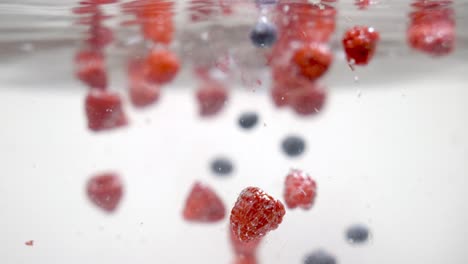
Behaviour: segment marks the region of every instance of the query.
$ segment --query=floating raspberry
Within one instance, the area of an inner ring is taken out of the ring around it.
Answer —
[[[167,83],[173,80],[177,74],[180,68],[180,64],[179,60],[175,54],[168,50],[156,49],[151,51],[146,60],[146,75],[149,80],[156,83],[160,84]]]
[[[123,187],[120,178],[117,174],[113,173],[103,173],[92,177],[87,184],[87,194],[89,199],[97,206],[102,209],[106,212],[110,213],[114,211],[117,207],[121,199],[123,192]]]
[[[296,65],[298,68],[301,76],[313,81],[320,77],[328,70],[333,58],[332,54],[327,45],[321,44],[315,43],[317,44],[308,44],[304,45],[295,51],[292,59],[292,63]]]
[[[285,182],[284,195],[284,199],[286,204],[288,208],[292,209],[298,207],[305,209],[309,209],[313,206],[316,195],[316,183],[311,177],[299,170],[291,170],[287,176]]]
[[[88,94],[85,100],[85,108],[86,114],[88,121],[88,127],[93,131],[99,131],[112,129],[124,126],[128,123],[125,113],[123,112],[122,103],[119,95],[115,93],[107,92],[109,91],[92,90]]]
[[[105,89],[107,88],[107,75],[105,69],[104,56],[100,51],[94,50],[82,50],[77,53],[75,57],[76,70],[76,74],[77,78],[87,85],[92,88]]]
[[[376,32],[374,28],[365,26],[356,26],[346,31],[342,41],[347,58],[348,61],[357,65],[367,65],[373,56],[375,52],[379,38],[380,38],[378,32]]]
[[[199,104],[199,112],[201,116],[212,116],[218,113],[223,107],[228,97],[227,91],[221,83],[212,80],[208,80],[203,82],[201,88],[197,92],[196,96]]]
[[[238,236],[234,232],[232,229],[229,230],[230,234],[231,244],[236,255],[256,255],[257,250],[259,245],[261,242],[262,238],[252,240],[248,242],[243,242],[239,240]]]
[[[222,220],[225,216],[225,209],[224,205],[222,201],[218,196],[209,186],[196,182],[193,186],[188,197],[187,198],[183,214],[184,219],[188,221],[195,222],[207,223],[216,222]]]
[[[325,89],[316,83],[312,83],[303,88],[295,90],[289,93],[288,98],[289,103],[296,113],[302,115],[311,115],[320,112],[325,104],[326,98],[326,93]]]
[[[270,231],[275,230],[282,221],[283,217],[285,214],[285,209],[283,205],[280,201],[275,199],[257,187],[247,187],[240,194],[231,212],[230,221],[231,229],[241,242],[247,242],[259,239],[264,236]]]

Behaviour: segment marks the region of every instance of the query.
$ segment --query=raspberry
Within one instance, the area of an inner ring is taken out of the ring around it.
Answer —
[[[124,126],[128,123],[125,113],[123,112],[122,103],[119,95],[118,94],[105,91],[94,90],[90,91],[85,100],[85,109],[88,121],[88,126],[90,130],[96,131],[100,131],[105,130],[112,129]]]
[[[309,115],[318,113],[323,107],[325,103],[326,99],[326,93],[325,89],[320,86],[316,84],[312,83],[303,88],[295,90],[289,93],[288,97],[289,103],[296,113],[302,115]]]
[[[376,32],[374,28],[365,26],[356,26],[348,30],[347,30],[342,40],[347,59],[350,63],[353,62],[357,65],[367,65],[374,54],[380,37],[379,36],[378,32]]]
[[[75,57],[76,70],[76,74],[79,80],[80,80],[92,88],[105,89],[107,88],[107,75],[105,69],[104,60],[104,56],[100,51],[94,50],[82,50],[77,53]]]
[[[262,239],[261,238],[257,239],[247,242],[243,242],[239,240],[239,239],[232,229],[230,229],[230,236],[231,244],[236,255],[256,255],[257,249]]]
[[[185,220],[193,222],[198,222],[205,223],[216,222],[222,220],[225,216],[225,209],[224,205],[222,201],[214,191],[209,187],[198,182],[196,182],[193,186],[186,201],[185,207],[183,211],[183,216]]]
[[[173,80],[178,72],[180,67],[180,62],[176,55],[168,50],[155,49],[151,51],[146,60],[146,75],[149,80],[156,83],[161,84],[169,82]]]
[[[436,19],[428,20],[426,18],[419,23],[415,18],[407,30],[407,38],[409,43],[412,48],[434,56],[441,56],[449,54],[455,49],[455,25],[448,19]],[[432,12],[428,12],[429,15]]]
[[[129,69],[129,81],[130,85],[129,89],[130,99],[132,103],[135,107],[145,107],[150,105],[154,103],[159,99],[160,95],[160,89],[158,85],[153,83],[149,83],[144,77],[143,72],[143,65],[141,61],[134,61],[130,62]]]
[[[264,236],[270,231],[275,230],[282,221],[283,217],[285,214],[285,209],[282,203],[266,193],[262,190],[256,187],[246,187],[240,194],[231,212],[230,221],[231,229],[241,242],[247,242],[259,239]]]
[[[199,112],[201,116],[212,116],[218,113],[223,107],[228,97],[228,95],[226,90],[221,83],[212,80],[204,81],[201,87],[197,92],[196,97],[198,101],[199,105]]]
[[[256,256],[252,255],[246,255],[240,254],[235,257],[234,264],[257,264],[258,262]]]
[[[289,90],[280,86],[276,86],[271,89],[271,96],[275,105],[278,107],[282,107],[288,105],[289,101]]]
[[[122,184],[120,178],[117,174],[113,173],[103,173],[95,176],[90,179],[87,184],[87,194],[90,200],[97,206],[107,212],[110,213],[114,211],[118,205],[121,199],[123,193],[123,189]]]
[[[291,170],[287,176],[285,182],[284,195],[284,199],[286,204],[288,208],[292,209],[298,207],[305,209],[310,209],[314,203],[316,195],[316,182],[309,176],[305,174],[299,170]]]
[[[308,44],[303,46],[296,50],[292,58],[292,63],[296,65],[298,68],[301,76],[313,81],[320,77],[328,70],[330,65],[332,61],[332,54],[327,45],[319,44]]]
[[[28,240],[30,241],[26,241],[25,244],[27,246],[33,246],[34,244],[34,240]]]
[[[89,31],[89,36],[86,40],[86,41],[89,45],[95,49],[99,49],[103,48],[108,45],[113,41],[113,33],[111,29],[107,27],[102,26],[99,24],[95,24],[97,25],[92,25]]]

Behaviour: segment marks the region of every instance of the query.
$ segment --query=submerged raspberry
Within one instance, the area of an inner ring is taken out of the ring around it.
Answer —
[[[258,262],[256,256],[252,255],[246,255],[240,254],[235,257],[234,264],[257,264]]]
[[[106,89],[107,87],[107,74],[105,68],[104,56],[101,51],[95,50],[82,50],[77,53],[75,57],[76,71],[76,75],[78,78],[80,80],[91,88]]]
[[[212,116],[216,114],[221,111],[228,97],[228,93],[222,84],[218,82],[209,80],[203,82],[201,87],[197,92],[196,97],[198,101],[199,105],[199,112],[201,116]]]
[[[350,63],[353,62],[357,65],[367,65],[373,56],[376,50],[377,44],[380,38],[378,32],[374,28],[365,26],[356,26],[352,28],[347,30],[342,40],[347,59]]]
[[[95,131],[99,131],[112,129],[124,126],[128,123],[126,116],[123,110],[121,99],[119,95],[115,93],[107,92],[109,91],[91,90],[85,100],[85,109],[88,122],[88,129]]]
[[[308,79],[313,81],[322,76],[329,68],[332,61],[332,54],[327,45],[321,44],[308,44],[304,45],[295,51],[292,59],[292,63],[298,67],[300,76]]]
[[[292,209],[298,207],[305,209],[309,209],[313,206],[316,195],[316,183],[311,177],[299,170],[291,170],[287,176],[285,182],[284,195],[284,199],[287,206]]]
[[[188,197],[187,198],[184,210],[183,211],[183,216],[185,220],[193,222],[200,222],[205,223],[216,222],[222,220],[225,216],[225,209],[224,205],[222,201],[218,196],[209,186],[196,182],[193,186]]]
[[[150,82],[151,81],[160,84],[168,83],[174,79],[178,72],[180,67],[180,63],[178,58],[175,54],[168,50],[156,49],[151,51],[146,60],[146,76]]]
[[[113,173],[104,173],[95,176],[90,179],[87,184],[87,194],[89,198],[95,205],[99,207],[105,211],[110,213],[114,211],[117,207],[121,199],[123,192],[123,187],[120,178],[117,174]]]
[[[300,89],[297,89],[289,93],[288,97],[289,103],[296,113],[300,115],[310,115],[315,114],[321,111],[325,104],[326,98],[326,91],[323,87],[316,83],[312,83]]]
[[[143,67],[143,62],[138,60],[130,61],[128,71],[129,91],[130,99],[133,105],[140,108],[148,106],[153,104],[159,99],[160,95],[160,88],[157,84],[148,82],[144,76]]]
[[[285,214],[285,209],[282,203],[266,193],[262,190],[256,187],[246,187],[240,194],[231,212],[230,221],[231,229],[241,242],[247,242],[259,239],[264,236],[270,231],[275,230],[282,221],[283,217]]]

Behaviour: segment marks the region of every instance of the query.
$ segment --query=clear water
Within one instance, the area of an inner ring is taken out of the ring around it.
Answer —
[[[337,27],[330,44],[336,57],[332,66],[322,80],[329,92],[326,107],[314,117],[300,117],[290,110],[275,108],[269,93],[271,83],[268,68],[264,66],[264,53],[253,47],[246,35],[261,13],[250,1],[224,1],[235,10],[227,17],[219,9],[212,7],[216,13],[198,22],[191,22],[190,1],[176,1],[174,9],[176,32],[170,48],[181,57],[182,68],[176,79],[164,87],[160,99],[155,105],[143,110],[132,107],[126,94],[127,88],[126,62],[145,53],[150,45],[143,37],[137,26],[122,26],[132,15],[122,12],[123,2],[102,5],[103,12],[111,17],[102,22],[114,31],[115,39],[105,50],[110,83],[109,88],[122,94],[130,125],[124,128],[97,133],[88,130],[84,113],[84,98],[88,90],[75,76],[74,55],[82,46],[87,26],[76,23],[84,16],[71,12],[79,5],[77,1],[14,1],[2,0],[0,5],[0,118],[3,124],[0,130],[0,259],[3,263],[233,263],[234,258],[228,236],[229,213],[240,191],[247,186],[258,186],[276,198],[283,199],[284,178],[291,168],[298,168],[308,172],[318,183],[317,199],[312,210],[288,210],[280,227],[266,236],[258,252],[258,263],[302,263],[307,254],[320,249],[335,255],[338,263],[386,263],[467,264],[468,210],[465,195],[468,167],[467,83],[468,35],[468,1],[455,1],[451,7],[455,11],[456,29],[455,50],[447,56],[436,57],[416,51],[407,45],[406,35],[411,9],[409,1],[377,1],[366,10],[359,10],[351,0],[332,3],[338,11]],[[212,62],[227,54],[235,61],[234,70],[227,76],[215,71],[214,75],[229,84],[230,97],[223,110],[213,118],[200,118],[194,94],[199,82],[193,72],[193,65]],[[195,179],[207,183],[220,195],[228,211],[224,220],[213,224],[195,224],[184,221],[182,212],[187,195]],[[371,25],[380,32],[381,38],[376,55],[368,66],[351,70],[345,59],[340,40],[345,29],[356,24]],[[96,172],[117,171],[123,180],[126,191],[117,210],[111,214],[104,213],[89,202],[85,190],[87,179]],[[292,159],[281,152],[281,142],[287,135],[298,135],[306,141],[304,154]],[[354,224],[362,224],[370,229],[369,241],[351,245],[345,231]],[[211,170],[211,161],[219,157],[228,157],[233,163],[233,173],[228,176],[216,176]],[[247,131],[239,128],[237,119],[244,111],[253,111],[259,114],[258,125]],[[35,241],[32,247],[24,244],[29,240]]]

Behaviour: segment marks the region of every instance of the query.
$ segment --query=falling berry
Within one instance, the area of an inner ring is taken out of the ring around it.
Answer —
[[[160,88],[157,84],[148,82],[144,76],[143,65],[141,61],[136,60],[129,63],[129,73],[128,71],[129,79],[129,91],[130,99],[133,105],[140,108],[148,106],[153,104],[159,99],[160,95]]]
[[[246,187],[240,194],[231,212],[230,221],[231,229],[241,242],[247,242],[259,239],[264,236],[270,231],[275,230],[282,221],[283,217],[285,214],[285,209],[282,203],[266,193],[262,190],[256,187]]]
[[[304,262],[304,264],[335,264],[337,263],[335,257],[325,251],[321,250],[316,250],[305,257]]]
[[[360,224],[356,224],[351,226],[347,229],[346,234],[347,241],[351,243],[352,244],[359,244],[363,243],[367,241],[369,236],[369,229],[365,226]]]
[[[282,142],[281,147],[285,154],[291,157],[295,157],[301,155],[304,151],[306,146],[305,141],[301,138],[297,136],[287,136]]]
[[[309,209],[313,206],[316,195],[316,182],[308,175],[299,170],[291,170],[287,176],[285,181],[284,194],[284,199],[286,204],[288,208],[292,209],[298,207],[305,209]]]
[[[95,131],[99,131],[112,129],[124,126],[128,123],[125,113],[123,111],[121,99],[118,94],[105,91],[95,90],[91,90],[88,94],[85,101],[85,106],[86,114],[88,121],[88,126],[90,130]]]
[[[234,232],[231,228],[229,231],[230,232],[230,236],[231,244],[236,255],[256,255],[259,244],[260,245],[262,238],[252,240],[248,242],[242,242]]]
[[[117,174],[113,173],[103,173],[92,177],[87,184],[87,194],[89,199],[97,206],[102,209],[106,212],[111,213],[116,209],[120,201],[123,194],[123,187],[120,178]]]
[[[225,209],[224,205],[222,201],[218,196],[209,186],[201,184],[200,182],[196,182],[193,186],[186,200],[185,207],[183,211],[183,216],[186,221],[194,222],[207,223],[216,222],[222,220],[225,216]]]
[[[76,74],[79,80],[80,80],[87,85],[92,88],[105,89],[107,88],[107,75],[105,69],[104,60],[104,56],[100,51],[94,50],[82,50],[77,53],[75,57],[76,70]]]
[[[306,44],[301,47],[294,52],[292,59],[292,63],[298,67],[300,75],[301,76],[313,81],[320,77],[328,70],[333,58],[332,54],[330,50],[327,45],[323,44]]]
[[[226,175],[230,174],[233,170],[233,166],[232,162],[228,159],[224,158],[216,158],[211,164],[211,169],[215,174],[222,175]]]
[[[152,50],[146,59],[146,75],[149,80],[156,83],[161,84],[167,83],[173,80],[177,74],[180,68],[180,64],[179,60],[175,54],[168,50],[160,49]]]
[[[227,91],[221,83],[212,80],[208,80],[203,82],[201,87],[197,92],[196,96],[199,104],[199,112],[201,116],[212,116],[220,112],[224,105],[227,100],[228,96]]]
[[[234,264],[256,264],[258,263],[257,259],[255,255],[248,255],[240,254],[235,256]]]
[[[374,28],[365,26],[356,26],[352,28],[347,30],[344,36],[342,41],[347,58],[348,62],[358,65],[367,65],[373,56],[376,50],[377,44],[379,40],[379,34]]]
[[[254,112],[247,112],[240,115],[238,122],[240,127],[246,129],[250,129],[254,127],[257,123],[259,118],[258,119],[258,115]]]
[[[412,48],[431,55],[436,56],[441,56],[450,54],[454,50],[455,46],[455,28],[454,24],[448,21],[442,20],[432,20],[427,22],[411,24],[407,32],[407,36],[409,44]]]
[[[27,246],[33,246],[34,244],[34,240],[28,240],[30,241],[26,241],[25,244]]]
[[[300,115],[311,115],[320,112],[325,104],[326,98],[326,92],[324,88],[316,83],[312,83],[303,88],[295,90],[289,93],[288,97],[289,103],[296,113]]]
[[[270,47],[276,42],[277,38],[277,31],[276,26],[268,22],[262,21],[261,21],[257,23],[253,29],[250,34],[250,38],[253,44],[258,47]]]

